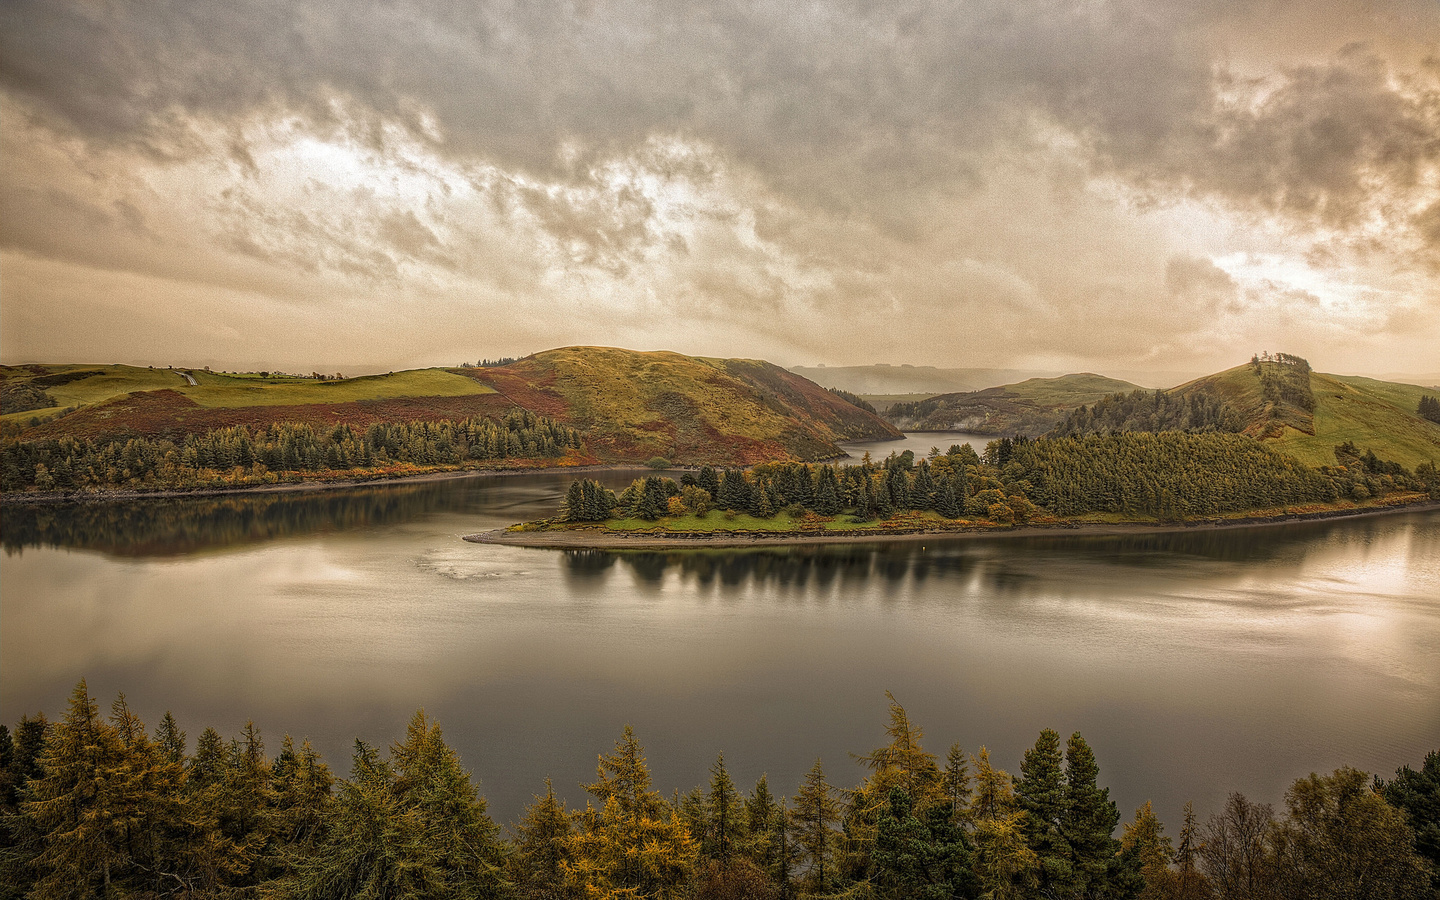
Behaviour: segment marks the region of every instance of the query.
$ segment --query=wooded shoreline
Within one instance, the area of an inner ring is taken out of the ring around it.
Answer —
[[[1101,536],[1234,529],[1440,509],[1440,502],[1429,498],[1378,506],[1322,510],[1314,512],[1168,523],[1125,522],[1121,523],[1067,522],[1034,524],[960,526],[952,529],[902,529],[851,533],[817,532],[700,532],[691,534],[581,530],[515,531],[500,529],[464,535],[466,542],[544,549],[590,550],[656,550],[875,543],[1071,535]]]

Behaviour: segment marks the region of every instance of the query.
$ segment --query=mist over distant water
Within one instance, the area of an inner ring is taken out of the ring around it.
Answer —
[[[0,633],[0,719],[42,710],[56,716],[81,675],[104,704],[122,689],[150,726],[169,708],[193,738],[209,724],[228,736],[254,718],[273,753],[283,733],[309,737],[339,773],[348,771],[351,740],[392,741],[418,706],[438,718],[502,820],[514,817],[549,775],[572,802],[627,722],[635,726],[663,792],[699,784],[718,751],[743,786],[767,771],[773,789],[790,793],[818,754],[835,784],[853,785],[862,775],[847,756],[882,744],[887,688],[926,729],[929,750],[986,745],[1011,772],[1042,727],[1082,731],[1098,753],[1102,778],[1126,816],[1150,798],[1173,832],[1187,798],[1205,815],[1232,789],[1273,802],[1294,777],[1348,763],[1385,774],[1440,744],[1440,517],[1431,512],[1237,530],[646,553],[563,552],[465,544],[462,534],[554,512],[569,477],[547,474],[326,491],[4,511],[4,629]],[[948,443],[912,434],[919,446],[864,445],[875,455]],[[616,487],[636,473],[606,474]]]

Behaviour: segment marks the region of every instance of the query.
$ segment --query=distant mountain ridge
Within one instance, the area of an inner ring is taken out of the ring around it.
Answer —
[[[1070,411],[1115,393],[1140,389],[1132,383],[1092,373],[1081,373],[1047,378],[1032,378],[1019,382],[976,391],[942,394],[914,403],[895,403],[886,413],[887,419],[904,431],[963,431],[1001,436],[1037,436],[1050,430]]]

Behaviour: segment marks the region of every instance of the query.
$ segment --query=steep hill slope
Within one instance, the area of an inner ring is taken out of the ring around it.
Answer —
[[[674,352],[640,352],[613,348],[571,347],[539,353],[503,367],[461,370],[520,406],[582,429],[590,452],[605,461],[639,461],[658,456],[678,463],[748,464],[775,459],[815,460],[840,454],[836,441],[892,438],[900,435],[891,425],[804,378],[763,361],[688,357]]]
[[[957,430],[983,434],[1036,436],[1053,428],[1067,412],[1117,392],[1134,391],[1137,385],[1089,372],[1050,378],[1033,378],[1017,383],[973,392],[944,394],[916,403],[896,403],[885,414],[892,423],[907,431],[934,431]]]

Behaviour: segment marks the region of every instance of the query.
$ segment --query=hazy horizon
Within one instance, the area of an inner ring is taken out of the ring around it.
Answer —
[[[538,6],[491,3],[104,4],[20,0],[0,10],[0,357],[5,363],[92,361],[298,371],[389,371],[588,344],[767,359],[785,366],[892,364],[1098,372],[1214,372],[1268,348],[1306,356],[1321,372],[1434,374],[1440,322],[1440,10],[1432,0],[1232,2],[917,0],[808,6],[741,1],[689,6],[629,0]]]

